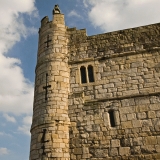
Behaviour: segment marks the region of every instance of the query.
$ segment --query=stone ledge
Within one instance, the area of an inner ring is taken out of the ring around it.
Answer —
[[[140,97],[153,96],[159,96],[160,94],[160,92],[156,92],[156,94],[154,91],[153,93],[139,94],[132,95],[126,96],[122,96],[109,98],[99,99],[89,100],[85,101],[85,104],[83,105],[87,105],[88,103],[99,102],[103,102],[113,100],[118,100],[127,99]]]

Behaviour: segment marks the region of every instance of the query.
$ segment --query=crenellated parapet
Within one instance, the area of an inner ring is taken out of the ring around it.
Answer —
[[[160,25],[159,23],[157,24],[153,24],[151,25],[134,28],[111,32],[97,35],[89,36],[86,35],[86,31],[85,30],[67,29],[71,36],[69,45],[70,45],[69,55],[70,53],[70,62],[75,63],[78,61],[84,61],[88,59],[97,59],[122,56],[124,54],[135,54],[141,52],[145,52],[146,50],[159,49],[158,47],[160,42],[159,35],[160,29]]]

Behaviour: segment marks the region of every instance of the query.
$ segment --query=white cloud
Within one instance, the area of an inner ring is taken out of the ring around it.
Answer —
[[[6,148],[0,148],[0,155],[4,155],[9,154],[9,150]]]
[[[35,0],[0,0],[0,73],[0,111],[5,119],[10,122],[15,123],[17,118],[20,120],[16,122],[23,124],[21,126],[16,128],[11,127],[9,132],[15,133],[11,135],[4,131],[8,126],[1,127],[0,138],[8,137],[8,142],[5,144],[9,144],[10,139],[9,138],[14,136],[15,137],[21,132],[29,135],[30,123],[29,116],[32,112],[33,100],[33,84],[29,80],[25,78],[23,71],[21,67],[21,62],[19,59],[11,57],[7,54],[9,50],[11,50],[13,46],[23,38],[25,38],[30,35],[37,33],[37,29],[32,26],[33,19],[37,18],[38,12],[35,6]],[[8,154],[12,151],[5,148],[1,148],[5,146],[1,146],[0,151],[0,156],[3,155]],[[4,124],[1,122],[0,126],[7,125],[9,123]],[[20,118],[24,115],[28,117]],[[20,132],[14,132],[18,130]]]
[[[30,135],[30,125],[23,125],[19,127],[18,126],[18,130],[24,134],[31,136]]]
[[[0,123],[0,125],[4,127],[5,125],[6,127],[6,123]]]
[[[88,7],[88,5],[86,1],[87,0],[83,0],[83,3],[86,8]]]
[[[88,16],[92,24],[96,27],[100,27],[103,31],[107,32],[108,31],[118,30],[127,28],[150,24],[159,22],[160,16],[160,9],[159,11],[160,1],[158,0],[120,0],[122,1],[116,0],[84,0],[85,7],[89,6],[90,10],[88,13]]]
[[[5,134],[2,132],[0,132],[0,136],[3,136]]]
[[[12,135],[4,132],[0,132],[0,136],[5,136],[12,137]]]
[[[28,28],[24,25],[23,18],[22,14],[26,14],[31,15],[31,14],[35,16],[37,13],[36,9],[34,6],[34,1],[36,0],[24,0],[18,1],[20,0],[15,0],[9,1],[11,0],[0,1],[0,20],[1,18],[0,25],[0,52],[2,53],[6,52],[18,41],[20,41],[20,37],[22,36],[24,37],[28,34],[34,29],[32,28]]]
[[[25,124],[29,124],[30,125],[32,121],[32,116],[27,116],[23,118],[23,123]]]
[[[30,129],[32,120],[32,116],[26,116],[25,118],[24,116],[22,123],[23,121],[23,125],[18,127],[18,130],[24,134],[31,136],[30,135]]]
[[[24,113],[31,113],[31,110],[33,98],[33,84],[26,79],[25,78],[22,70],[19,66],[20,61],[18,59],[6,57],[4,55],[0,55],[0,68],[1,72],[0,79],[1,88],[0,93],[0,100],[1,104],[0,111],[4,112],[8,112],[13,113],[16,115],[18,115]]]
[[[0,22],[0,72],[1,70],[0,79],[1,88],[0,91],[0,102],[1,106],[0,108],[0,112],[7,113],[12,113],[16,115],[25,114],[31,114],[32,110],[33,94],[33,84],[28,80],[24,77],[23,71],[21,67],[20,66],[21,62],[19,59],[8,57],[7,54],[8,50],[12,48],[14,44],[21,40],[21,37],[26,37],[29,35],[34,33],[36,29],[33,27],[27,27],[24,23],[23,15],[26,14],[33,17],[37,16],[37,11],[34,5],[35,1],[36,0],[15,0],[9,1],[11,0],[7,0],[3,1],[0,1],[0,17],[1,21]],[[10,121],[14,121],[13,116],[11,120]],[[9,116],[8,119],[9,121]]]
[[[80,17],[78,18],[82,17],[74,10],[72,10],[72,12],[71,10],[67,16],[70,17],[74,17],[72,16],[76,17]]]
[[[3,114],[3,117],[8,121],[14,123],[16,123],[16,121],[14,117],[10,116],[7,114]]]

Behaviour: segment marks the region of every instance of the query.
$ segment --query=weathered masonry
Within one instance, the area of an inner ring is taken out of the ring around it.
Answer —
[[[65,26],[64,20],[64,16],[60,11],[57,4],[53,11],[53,20],[49,21],[48,17],[44,17],[41,22],[41,26],[39,32],[39,40],[35,84],[35,91],[33,113],[33,120],[31,128],[31,137],[30,160],[121,160],[137,160],[152,159],[156,160],[160,159],[160,24],[156,24],[91,36],[87,36],[85,29],[79,30]]]

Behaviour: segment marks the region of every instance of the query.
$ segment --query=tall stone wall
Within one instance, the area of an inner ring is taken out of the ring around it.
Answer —
[[[160,83],[160,24],[156,24],[147,26],[130,29],[87,37],[85,30],[76,30],[76,28],[68,29],[69,40],[68,47],[69,51],[70,79],[69,111],[69,115],[71,123],[70,130],[70,153],[71,159],[114,159],[160,159]],[[82,83],[80,68],[83,67],[93,66],[94,78],[94,82]],[[112,111],[114,119],[110,119],[110,111]],[[111,126],[112,120],[114,120],[115,126]]]

